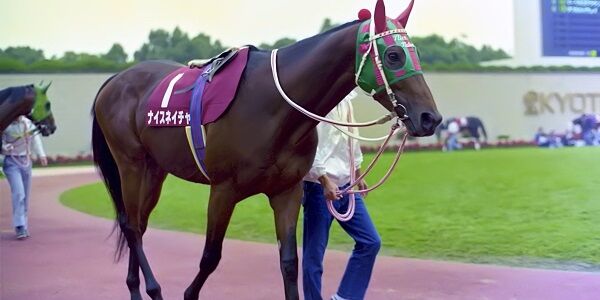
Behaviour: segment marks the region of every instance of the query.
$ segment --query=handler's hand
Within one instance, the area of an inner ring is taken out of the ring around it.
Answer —
[[[342,197],[338,194],[339,190],[337,186],[326,176],[322,176],[319,180],[323,186],[324,194],[327,200],[338,200]]]
[[[47,157],[43,156],[39,158],[39,160],[42,166],[47,166],[48,164]]]
[[[358,184],[358,189],[360,190],[364,190],[368,189],[368,186],[365,180],[363,178]],[[366,198],[368,194],[368,192],[365,192],[360,194],[363,196],[361,197]]]

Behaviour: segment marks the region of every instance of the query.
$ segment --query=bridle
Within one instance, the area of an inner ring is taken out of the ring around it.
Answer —
[[[396,20],[386,19],[387,30],[375,34],[374,17],[361,23],[357,34],[355,84],[360,87],[362,91],[372,97],[376,94],[385,90],[387,96],[392,105],[394,113],[402,121],[410,121],[407,108],[399,102],[391,87],[391,84],[407,78],[423,73],[421,69],[415,45],[411,43],[406,31]],[[404,64],[400,70],[391,70],[384,68],[381,56],[381,48],[385,47],[384,54],[387,49],[393,46],[403,48],[405,61]],[[364,69],[367,64],[372,65],[372,69]],[[368,46],[365,51],[361,51],[366,44]]]
[[[357,71],[355,74],[355,84],[359,87],[359,81],[365,64],[369,56],[372,53],[377,70],[380,74],[385,87],[386,93],[393,107],[393,111],[398,118],[402,121],[409,119],[406,107],[398,102],[394,93],[390,86],[389,82],[383,68],[383,64],[381,60],[379,50],[377,46],[377,40],[386,36],[403,32],[406,33],[405,29],[396,29],[392,30],[389,30],[373,36],[369,38],[369,47],[363,55]],[[370,26],[371,33],[373,34],[374,30],[374,26]],[[368,95],[375,96],[372,90]]]

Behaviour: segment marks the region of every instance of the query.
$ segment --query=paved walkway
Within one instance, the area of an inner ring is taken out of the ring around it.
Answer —
[[[126,262],[114,264],[112,258],[115,241],[114,236],[108,237],[113,225],[111,221],[93,217],[63,207],[57,200],[60,193],[66,189],[99,180],[90,168],[76,169],[49,168],[43,171],[36,171],[30,216],[31,238],[24,241],[16,241],[10,223],[10,204],[8,187],[4,179],[0,184],[0,300],[70,299],[129,299],[125,284]],[[527,269],[430,261],[387,257],[380,257],[377,262],[367,299],[545,299],[600,299],[600,274]],[[283,299],[282,284],[278,266],[277,251],[274,245],[228,240],[224,244],[223,258],[219,267],[209,279],[201,293],[201,299]],[[203,237],[192,234],[150,229],[145,238],[145,248],[156,275],[163,288],[165,299],[181,299],[183,292],[195,274],[203,244]],[[324,296],[333,293],[344,269],[347,253],[330,251],[326,255],[324,281]]]

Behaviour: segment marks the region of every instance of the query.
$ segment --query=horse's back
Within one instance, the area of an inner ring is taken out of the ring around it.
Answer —
[[[169,61],[146,61],[135,65],[117,74],[108,81],[98,95],[95,105],[96,111],[103,111],[103,108],[119,106],[121,110],[123,105],[127,105],[126,103],[136,102],[141,105],[140,100],[144,100],[156,85],[167,75],[183,65]]]

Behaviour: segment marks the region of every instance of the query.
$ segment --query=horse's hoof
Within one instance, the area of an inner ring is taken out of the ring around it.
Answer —
[[[140,292],[138,291],[136,292],[132,292],[131,295],[131,300],[143,300],[143,299]]]
[[[199,293],[194,293],[188,290],[187,289],[184,293],[184,300],[198,300],[199,298]]]

